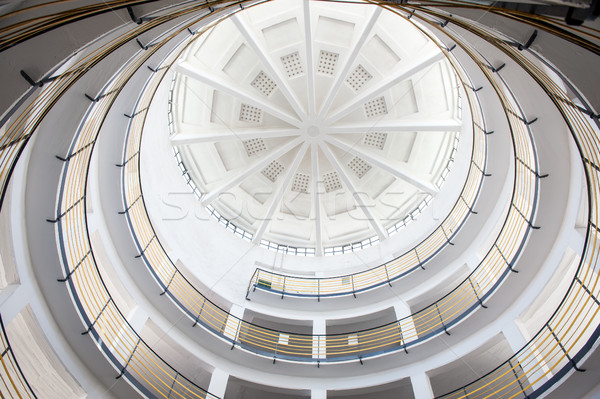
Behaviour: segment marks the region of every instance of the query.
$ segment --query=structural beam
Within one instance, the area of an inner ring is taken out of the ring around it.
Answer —
[[[287,123],[297,127],[301,127],[301,121],[284,110],[260,98],[255,94],[242,89],[224,77],[196,68],[188,62],[179,62],[175,67],[176,71],[239,99],[243,102],[260,109]]]
[[[382,11],[382,7],[374,7],[374,10],[360,33],[351,53],[350,53],[338,75],[327,96],[321,107],[318,117],[318,119],[323,119],[329,110],[333,101],[341,86],[344,80],[347,76],[357,57],[379,17]]]
[[[257,35],[251,34],[250,29],[244,21],[237,15],[233,14],[230,19],[238,29],[246,41],[247,45],[252,49],[261,62],[266,71],[265,71],[275,83],[296,113],[303,120],[306,116],[306,112],[303,108],[300,101],[294,92],[287,83],[287,79],[283,77],[279,69],[273,64],[271,59],[266,55],[269,53],[256,39]]]
[[[280,206],[287,188],[291,182],[297,170],[299,165],[307,151],[309,143],[304,142],[295,156],[293,161],[286,173],[283,180],[276,193],[273,197],[269,205],[267,212],[263,218],[256,232],[253,237],[253,242],[259,243],[277,207]]]
[[[322,231],[321,208],[320,196],[318,187],[319,177],[318,150],[318,145],[314,143],[311,146],[312,176],[312,185],[311,189],[312,193],[312,200],[315,222],[315,230],[316,252],[317,257],[323,255]]]
[[[378,218],[375,217],[371,210],[369,205],[364,200],[346,173],[343,169],[341,164],[325,143],[319,146],[342,180],[347,189],[351,192],[356,203],[363,212],[374,229],[380,240],[383,240],[387,238],[387,234],[380,222]]]
[[[219,187],[213,190],[210,190],[201,200],[201,204],[204,206],[208,205],[224,192],[238,185],[243,181],[264,168],[273,161],[284,155],[304,141],[300,138],[297,138],[276,149],[257,161],[242,172]]]
[[[335,134],[350,134],[374,132],[419,132],[423,131],[440,132],[450,132],[461,131],[462,127],[462,122],[454,119],[404,119],[396,121],[377,121],[374,123],[359,123],[344,125],[337,125],[328,127],[322,130],[326,133]]]
[[[324,139],[330,144],[339,148],[345,152],[358,156],[364,160],[382,169],[396,177],[405,181],[411,184],[419,189],[432,195],[438,192],[438,188],[433,183],[416,176],[412,173],[401,168],[401,167],[394,165],[364,149],[352,145],[330,136],[328,136]]]
[[[287,137],[300,135],[301,131],[297,129],[247,129],[235,130],[231,129],[209,130],[205,130],[199,126],[193,131],[186,129],[171,136],[170,140],[172,145],[178,145],[236,140],[242,141],[259,138],[268,139],[268,138]]]
[[[445,56],[437,47],[436,50],[427,53],[409,63],[409,64],[402,67],[395,73],[392,72],[389,76],[383,79],[375,86],[352,98],[353,99],[342,106],[342,107],[327,118],[326,123],[330,124],[351,113],[354,109],[380,95],[394,86],[426,68],[445,58]],[[394,105],[387,105],[389,110]]]
[[[310,7],[310,2],[313,0],[303,0],[303,10],[306,48],[307,78],[307,82],[308,114],[310,118],[316,114],[315,96],[314,62],[313,58],[312,35]]]

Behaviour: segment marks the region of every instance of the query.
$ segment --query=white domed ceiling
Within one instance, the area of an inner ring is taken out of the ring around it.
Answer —
[[[387,238],[389,229],[439,196],[443,175],[452,163],[462,123],[455,75],[438,46],[401,17],[379,7],[362,4],[334,4],[278,0],[242,11],[201,35],[178,62],[172,96],[174,125],[171,134],[171,143],[179,152],[187,171],[202,195],[200,201],[248,233],[256,244],[305,248],[305,253],[322,255],[326,248],[360,242],[372,244]]]

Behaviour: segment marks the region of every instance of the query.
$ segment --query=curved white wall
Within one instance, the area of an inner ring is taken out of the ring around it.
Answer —
[[[515,268],[521,272],[511,276],[486,303],[489,309],[480,309],[453,329],[451,337],[438,337],[416,347],[407,355],[402,353],[371,360],[363,366],[357,364],[313,366],[270,362],[238,349],[230,351],[227,344],[191,325],[161,292],[140,261],[133,258],[136,253],[123,217],[116,213],[121,210],[119,170],[113,166],[121,161],[123,133],[128,120],[121,113],[128,113],[150,71],[140,70],[117,101],[104,125],[91,172],[89,225],[91,235],[98,231],[106,261],[114,271],[110,274],[124,289],[131,305],[129,319],[147,337],[155,336],[166,351],[175,349],[181,353],[171,355],[173,363],[199,368],[198,379],[205,388],[211,372],[216,376],[210,384],[216,389],[227,375],[267,386],[299,390],[311,388],[315,398],[324,390],[346,390],[387,384],[407,377],[416,382],[416,397],[427,397],[428,373],[432,381],[442,381],[440,369],[462,356],[476,364],[476,348],[487,341],[502,346],[503,338],[514,351],[525,339],[513,325],[523,315],[552,280],[557,270],[562,271],[569,253],[580,254],[583,242],[576,228],[581,205],[582,170],[576,151],[558,114],[536,86],[526,84],[522,71],[503,58],[492,46],[481,43],[479,50],[495,61],[508,63],[501,73],[528,116],[540,118],[531,127],[538,151],[541,170],[550,176],[540,181],[540,201],[535,223],[542,228],[532,232],[525,250]],[[57,181],[62,164],[53,156],[65,154],[72,135],[89,104],[81,93],[96,93],[103,81],[140,48],[133,42],[92,70],[66,94],[43,122],[20,161],[11,181],[11,192],[2,208],[2,217],[10,216],[11,243],[19,281],[2,290],[3,299],[0,309],[6,325],[28,304],[54,353],[48,355],[55,364],[64,366],[74,380],[64,377],[67,385],[73,383],[92,397],[105,396],[107,388],[116,397],[132,397],[136,393],[121,379],[113,387],[115,370],[107,364],[90,340],[80,334],[83,328],[64,286],[56,281],[61,275],[52,225],[44,220],[54,215]],[[234,303],[253,312],[289,325],[296,319],[311,327],[313,320],[357,318],[398,304],[427,302],[432,289],[452,282],[463,264],[473,268],[481,254],[472,255],[489,237],[477,232],[492,231],[503,210],[493,208],[493,202],[483,201],[475,208],[480,214],[464,233],[464,241],[458,236],[455,245],[469,252],[440,257],[426,276],[425,282],[416,277],[394,285],[392,289],[330,303],[304,305],[303,300],[264,298],[248,303],[244,299],[247,282],[254,264],[241,264],[231,269],[236,279],[218,269],[198,277],[208,288],[224,298],[224,304]],[[489,136],[490,158],[487,195],[501,200],[509,195],[504,177],[512,173],[506,166],[506,137],[499,134],[505,127],[494,97],[479,74],[465,58],[463,64],[476,85],[485,85],[479,95],[488,125],[499,133]],[[200,237],[207,241],[231,240],[228,232],[216,225],[211,234],[183,232],[167,252],[176,255]],[[227,259],[207,255],[205,262],[234,264],[234,258],[251,259],[280,266],[284,261],[260,249],[241,250],[239,254],[229,254]],[[29,49],[44,46],[45,40],[33,39],[11,49],[10,76],[28,62]],[[593,102],[594,66],[600,61],[592,57],[585,76],[578,75],[573,81],[590,83],[580,88]],[[158,156],[151,142],[167,139],[157,130],[147,132],[146,163]],[[68,45],[78,45],[75,40],[51,55],[39,51],[38,57],[49,65],[56,64],[55,58],[69,52]],[[8,79],[6,102],[24,92],[22,81]],[[394,251],[371,249],[364,253],[368,263],[389,257]],[[541,35],[533,47],[550,56],[547,47],[556,46],[554,38]],[[157,101],[154,125],[165,126],[164,102]],[[557,60],[563,72],[570,76],[582,66],[573,67],[560,56]],[[168,153],[162,163],[149,163],[148,168],[160,165],[176,169]],[[185,190],[183,179],[162,192]],[[162,207],[161,196],[147,199],[151,207]],[[99,30],[112,28],[110,22],[98,17]],[[341,263],[360,264],[349,253]],[[194,255],[183,255],[184,266],[193,269],[189,264]],[[315,310],[326,308],[328,314],[315,316]],[[147,187],[166,184],[154,179]],[[455,28],[462,35],[473,41],[468,33]],[[164,85],[158,98],[166,99]],[[455,56],[462,61],[464,56],[457,49]],[[493,351],[480,356],[487,361]],[[504,146],[503,156],[494,150]],[[161,226],[162,234],[174,234]],[[11,256],[2,252],[3,262]],[[424,394],[417,389],[424,384]],[[268,304],[278,300],[275,307]]]

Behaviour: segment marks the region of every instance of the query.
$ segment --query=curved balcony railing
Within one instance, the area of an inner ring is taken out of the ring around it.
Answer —
[[[128,210],[126,216],[136,245],[150,272],[162,289],[193,322],[231,344],[262,356],[299,362],[338,362],[355,360],[403,350],[445,332],[483,304],[510,272],[522,249],[533,225],[538,189],[537,159],[529,130],[519,110],[512,99],[507,97],[485,62],[479,60],[478,65],[491,83],[504,107],[515,153],[513,194],[504,224],[495,242],[478,267],[452,291],[431,305],[408,317],[372,329],[337,334],[315,335],[276,330],[247,322],[230,314],[202,294],[173,263],[160,243],[146,210],[140,176],[139,152],[144,122],[131,122],[127,138],[123,171],[123,187],[124,207]],[[476,122],[482,120],[474,87],[463,83],[465,92]],[[150,103],[152,98],[145,97],[138,104],[138,109],[145,110]],[[485,134],[484,126],[475,126],[477,134]],[[474,164],[483,171],[483,165]]]
[[[258,289],[267,291],[285,296],[312,298],[319,298],[353,295],[387,285],[391,286],[393,282],[417,270],[425,269],[425,265],[447,246],[451,244],[452,240],[458,233],[470,214],[475,213],[473,209],[479,193],[485,172],[486,135],[483,129],[483,120],[473,120],[474,135],[472,157],[468,175],[462,191],[452,210],[440,225],[426,238],[418,245],[392,260],[369,269],[355,273],[326,277],[311,277],[278,273],[262,268],[256,268],[249,282],[246,297],[252,292]]]
[[[86,57],[51,83],[7,131],[6,136],[29,137],[52,106],[81,76],[101,60],[142,33],[162,24],[193,13],[201,13],[203,16],[195,16],[158,38],[153,46],[148,46],[121,69],[113,80],[104,87],[103,94],[94,99],[81,124],[65,157],[59,157],[64,163],[60,184],[56,217],[48,221],[56,224],[57,240],[66,277],[60,280],[66,283],[81,319],[87,328],[83,334],[90,336],[109,361],[119,372],[117,378],[123,377],[139,391],[149,397],[216,398],[174,369],[149,347],[131,326],[119,309],[119,300],[115,300],[104,282],[101,269],[96,262],[87,229],[86,202],[87,181],[89,165],[96,140],[107,113],[123,87],[138,69],[165,44],[196,23],[212,13],[214,9],[207,10],[222,3],[216,2],[202,5],[188,5],[164,16],[160,16],[127,32]],[[152,84],[158,85],[164,71],[156,74]],[[4,183],[10,175],[3,175]],[[233,7],[231,2],[225,8]]]
[[[194,4],[184,0],[181,5],[177,4],[169,6],[164,14],[154,15],[150,18],[140,18],[144,23],[132,30],[127,36],[120,37],[111,42],[98,51],[78,62],[76,66],[58,74],[51,73],[36,82],[27,73],[21,72],[24,78],[35,88],[52,85],[51,89],[42,90],[18,116],[9,120],[5,117],[2,123],[6,123],[8,127],[0,137],[0,210],[3,204],[9,180],[16,163],[29,139],[34,133],[46,114],[69,88],[76,81],[95,65],[122,45],[129,41],[135,40],[137,36],[150,31],[165,22],[195,12]],[[89,5],[70,11],[64,11],[68,14],[60,13],[32,18],[3,27],[0,33],[0,44],[3,49],[11,47],[21,42],[65,23],[71,22],[95,15],[85,13]],[[113,2],[102,2],[94,6],[107,12],[116,6],[117,8],[126,7],[136,3],[143,3],[149,0],[120,0]],[[33,6],[4,15],[0,16],[1,19],[29,11],[37,12],[40,7],[51,6],[53,2]],[[205,3],[206,8],[215,7],[225,2],[221,0]],[[21,106],[21,102],[17,101],[15,106],[6,114],[11,115]],[[59,25],[50,27],[50,21]],[[32,28],[30,34],[25,33],[28,28]],[[42,26],[37,26],[42,21]]]
[[[37,398],[22,371],[13,352],[13,349],[8,339],[2,318],[0,316],[0,361],[1,365],[0,370],[0,383],[1,381],[0,392],[3,397]]]
[[[20,43],[49,31],[76,21],[79,21],[105,13],[110,13],[127,8],[130,13],[131,20],[139,24],[148,21],[151,17],[136,17],[132,10],[129,9],[134,6],[153,2],[157,0],[113,0],[111,1],[100,1],[94,4],[87,4],[79,7],[53,12],[53,8],[63,1],[52,1],[45,3],[37,4],[16,10],[0,16],[0,21],[10,18],[28,16],[29,13],[34,14],[44,11],[49,12],[31,18],[27,18],[23,20],[0,28],[0,52],[19,44]],[[192,2],[188,0],[160,9],[163,14],[167,9],[171,9],[175,10],[183,4]]]
[[[531,378],[537,371],[551,378],[535,392],[543,391],[572,369],[584,358],[599,335],[597,319],[599,305],[598,298],[600,287],[598,283],[597,258],[600,251],[598,240],[598,194],[600,190],[600,141],[597,134],[580,108],[549,78],[526,58],[516,51],[502,39],[471,25],[462,24],[467,28],[495,44],[509,56],[518,62],[547,93],[563,115],[575,137],[584,165],[588,186],[589,219],[584,256],[569,291],[560,306],[536,336],[517,355],[501,365],[491,373],[447,396],[452,397],[505,396],[528,395],[533,391]],[[28,118],[21,119],[21,127],[10,129],[2,136],[2,189],[3,193],[13,165],[20,153],[20,149],[33,132],[39,121],[70,85],[88,69],[83,68],[56,80],[30,108]],[[72,249],[78,249],[83,257],[79,263],[66,263],[67,280],[75,297],[80,291],[92,287],[106,290],[96,267],[88,263],[92,256],[89,241],[75,241]],[[62,228],[78,235],[87,236],[86,226],[81,224],[76,216],[85,221],[84,197],[76,197],[81,193],[85,194],[85,184],[80,176],[69,174],[70,181],[81,190],[75,194],[66,193],[59,209],[57,224],[64,222]],[[104,312],[114,314],[114,303],[109,298],[102,308],[92,307],[96,312],[83,310],[82,318],[87,321],[91,332],[99,330],[102,324],[108,327],[102,331],[110,332]],[[85,177],[87,169],[85,162],[78,162],[78,158],[89,157],[93,142],[80,140],[84,135],[80,134],[72,147],[75,151],[68,161],[69,168],[77,163]],[[117,364],[128,366],[124,373],[128,379],[144,368],[140,365],[148,352],[145,347],[129,352],[130,362]],[[374,328],[368,333],[360,331],[346,337],[346,343],[338,346],[342,348],[356,344],[363,350],[362,344],[378,338]],[[249,336],[248,324],[232,318],[225,318],[225,325],[242,335],[242,331]],[[129,333],[121,330],[122,324],[117,323],[117,334],[112,330],[110,337],[119,342]],[[110,339],[106,341],[97,341],[105,353],[112,353],[113,349]],[[183,378],[173,370],[173,374],[165,373],[172,383],[183,384]],[[317,344],[317,358],[330,355]],[[474,287],[472,298],[477,305],[482,303]],[[442,14],[434,15],[458,23],[459,19]],[[92,304],[86,295],[76,306]],[[95,108],[105,105],[106,98],[98,102]],[[273,335],[281,339],[281,333],[271,329]],[[333,343],[334,335],[326,336],[327,342]],[[171,297],[170,283],[164,285]],[[412,343],[404,339],[403,349]],[[530,218],[526,227],[528,231],[532,227]],[[186,391],[180,397],[193,396]],[[386,349],[382,340],[378,347]],[[110,53],[110,49],[103,49],[105,55]],[[400,320],[397,324],[401,330],[403,325]],[[531,172],[537,174],[537,168],[532,168]],[[315,349],[313,336],[311,348]],[[400,333],[400,344],[404,336]],[[134,34],[126,40],[133,40]],[[511,212],[515,209],[522,210],[513,206]]]
[[[587,356],[600,336],[600,279],[599,275],[600,237],[599,223],[600,169],[600,138],[598,132],[598,116],[587,106],[575,103],[559,85],[526,56],[514,48],[523,49],[518,44],[489,30],[439,11],[418,7],[422,15],[448,21],[472,33],[492,44],[520,66],[538,86],[543,89],[565,121],[576,143],[586,177],[588,217],[584,248],[578,268],[559,306],[549,315],[549,319],[527,344],[511,357],[482,377],[439,398],[510,398],[522,396],[532,398],[537,397],[573,370],[580,372],[585,371],[578,366]],[[588,41],[582,46],[580,38],[571,38],[571,42],[600,55],[600,46]],[[475,51],[456,36],[450,36],[470,53]],[[436,24],[409,9],[411,13],[435,28]],[[537,18],[530,15],[521,21],[527,23]],[[519,20],[521,13],[514,13],[513,18]],[[577,94],[576,89],[565,80],[566,84]],[[542,17],[537,22],[541,24],[548,21]],[[558,23],[553,21],[552,33]],[[595,121],[597,128],[591,126]],[[582,104],[586,103],[579,97]]]
[[[249,282],[246,297],[258,289],[285,296],[322,299],[320,298],[354,295],[383,286],[389,285],[415,271],[425,269],[425,265],[449,245],[465,223],[470,215],[476,213],[473,209],[480,193],[486,168],[487,138],[483,116],[475,93],[467,101],[471,105],[473,140],[469,168],[462,190],[448,215],[433,232],[413,248],[385,263],[356,273],[324,277],[312,277],[278,273],[260,267],[256,268]]]

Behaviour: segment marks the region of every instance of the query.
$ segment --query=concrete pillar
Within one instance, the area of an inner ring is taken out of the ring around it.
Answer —
[[[326,323],[325,319],[314,319],[313,322],[313,359],[326,359],[326,337],[324,336],[326,333]]]
[[[311,392],[311,399],[326,399],[327,397],[327,391],[323,389],[312,389]]]
[[[146,322],[149,317],[148,312],[144,309],[139,306],[135,306],[135,308],[131,311],[127,317],[127,320],[134,330],[141,331]]]
[[[411,316],[411,311],[408,305],[403,300],[398,300],[394,305],[394,309],[396,316],[397,320],[400,320],[400,326],[402,333],[402,338],[403,344],[417,339],[417,335],[416,330],[413,319]]]
[[[129,313],[126,318],[129,325],[122,323],[119,330],[115,337],[109,337],[111,340],[108,346],[110,350],[121,354],[118,356],[122,356],[123,353],[133,354],[137,349],[140,343],[135,336],[130,333],[130,328],[138,332],[142,330],[149,317],[147,311],[139,306],[135,306]],[[122,357],[123,363],[127,361],[126,357]],[[126,368],[127,364],[123,364]]]
[[[545,375],[549,370],[539,354],[531,351],[528,349],[521,352],[515,359],[515,363],[521,363],[523,370],[532,386],[532,389],[537,389],[548,380],[547,374]],[[527,342],[521,331],[515,322],[511,322],[504,326],[502,332],[511,348],[515,353],[525,346]],[[514,363],[512,367],[517,366]],[[531,369],[535,367],[535,371]],[[541,363],[541,369],[539,366]]]
[[[10,284],[0,291],[0,314],[2,314],[2,318],[5,325],[9,323],[16,315],[20,313],[23,308],[28,304],[30,299],[35,295],[30,285],[26,286],[19,284]]]
[[[481,261],[481,257],[478,254],[474,254],[468,258],[465,264],[470,271],[472,271],[476,269],[479,265]]]
[[[227,337],[234,341],[236,340],[239,332],[240,320],[243,319],[245,308],[236,304],[233,304],[229,311],[229,315],[226,322],[223,330],[223,334]]]
[[[229,374],[224,371],[220,369],[214,369],[211,378],[209,385],[208,390],[211,394],[217,396],[215,397],[223,398],[225,395],[227,384],[228,384]]]
[[[433,392],[429,378],[425,372],[421,372],[419,373],[411,374],[410,378],[412,386],[415,399],[430,399],[434,398]]]

